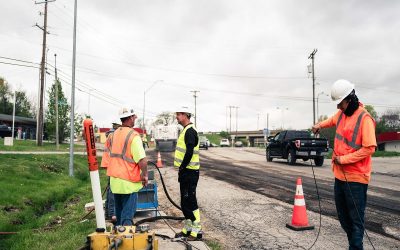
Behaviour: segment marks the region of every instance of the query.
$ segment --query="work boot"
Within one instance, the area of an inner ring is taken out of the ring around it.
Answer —
[[[190,233],[191,232],[185,233],[181,231],[182,232],[176,233],[174,238],[182,238],[187,237]]]

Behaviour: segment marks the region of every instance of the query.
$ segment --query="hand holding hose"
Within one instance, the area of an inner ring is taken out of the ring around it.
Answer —
[[[314,134],[318,134],[320,132],[321,126],[318,124],[316,124],[312,126],[312,129],[311,129]]]

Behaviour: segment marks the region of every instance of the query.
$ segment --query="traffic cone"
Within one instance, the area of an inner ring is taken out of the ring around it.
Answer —
[[[308,223],[308,219],[307,215],[305,202],[302,185],[302,181],[300,177],[297,179],[296,190],[292,218],[291,224],[286,224],[287,227],[296,231],[309,230],[310,230],[314,229],[314,226],[312,226]]]
[[[161,156],[160,152],[158,152],[157,163],[158,164],[156,164],[158,168],[162,168],[163,167],[162,163]]]

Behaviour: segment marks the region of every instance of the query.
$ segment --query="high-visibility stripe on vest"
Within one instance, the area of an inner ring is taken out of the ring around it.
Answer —
[[[352,153],[356,151],[362,147],[362,134],[361,125],[363,121],[367,116],[373,119],[369,113],[363,107],[359,107],[352,116],[348,117],[344,117],[343,111],[340,115],[336,124],[336,133],[334,143],[334,152],[339,156],[346,155]],[[360,161],[354,163],[342,165],[337,165],[333,162],[333,168],[343,168],[344,171],[349,173],[364,174],[371,174],[371,156],[369,156],[364,159]]]
[[[197,131],[193,124],[188,124],[183,130],[180,134],[177,143],[175,153],[174,162],[174,166],[176,167],[180,167],[185,155],[186,151],[185,134],[188,129],[191,128],[195,129],[197,133]],[[189,163],[186,167],[188,169],[197,170],[200,168],[199,153],[199,140],[193,151],[193,155]]]
[[[113,133],[110,133],[107,137],[107,139],[104,146],[104,150],[102,155],[101,166],[102,167],[104,168],[108,168],[110,160],[110,152],[109,147],[110,149],[110,144]]]
[[[133,182],[138,182],[141,180],[140,175],[140,168],[138,164],[134,162],[132,153],[131,152],[131,144],[134,137],[139,135],[136,131],[131,128],[125,127],[120,127],[115,131],[110,139],[109,156],[109,165],[107,169],[107,175],[110,176],[126,180]]]

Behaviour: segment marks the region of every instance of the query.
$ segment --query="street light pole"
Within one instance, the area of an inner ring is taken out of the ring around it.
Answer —
[[[197,90],[194,90],[189,92],[193,92],[195,94],[193,95],[195,102],[195,116],[194,114],[195,118],[194,116],[195,120],[195,126],[197,129],[197,112],[196,108],[197,110],[197,105],[196,101],[197,97],[197,92],[201,92]]]
[[[59,122],[58,99],[58,82],[57,73],[56,54],[54,54],[55,60],[55,103],[56,127],[56,149],[59,150]]]
[[[76,35],[77,13],[77,0],[75,0],[74,3],[74,16],[73,37],[73,48],[72,69],[72,74],[71,95],[71,99],[70,130],[70,151],[69,172],[69,176],[72,177],[74,176],[74,133],[75,127],[74,129],[75,107],[75,83],[76,51]]]
[[[142,128],[144,132],[145,129],[145,113],[146,97],[146,93],[158,83],[161,82],[163,82],[163,80],[157,80],[153,82],[153,83],[149,88],[145,89],[144,94],[144,98],[143,111],[142,124]]]
[[[318,94],[316,100],[317,98],[317,120],[319,120],[319,97],[321,94],[324,95],[329,96],[329,95],[325,93],[323,91],[319,93]]]
[[[13,109],[13,113],[12,128],[12,144],[10,145],[13,145],[14,135],[15,119],[15,113],[16,97],[16,91],[14,91],[14,96]]]
[[[286,107],[287,108],[277,107],[277,109],[280,109],[282,113],[282,123],[281,121],[282,125],[281,128],[283,131],[284,127],[284,110],[290,110]]]

